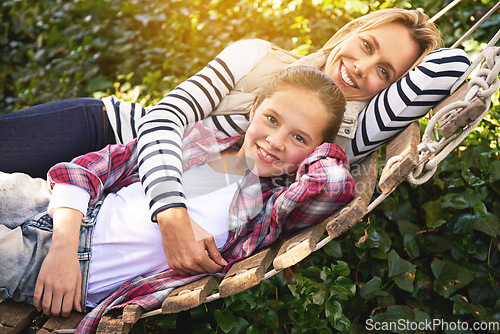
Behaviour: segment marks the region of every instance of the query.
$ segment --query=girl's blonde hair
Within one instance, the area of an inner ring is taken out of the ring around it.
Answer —
[[[338,87],[331,78],[321,71],[315,68],[303,66],[291,66],[283,70],[273,77],[259,92],[259,94],[254,104],[254,108],[258,108],[265,99],[269,98],[276,92],[291,88],[305,89],[313,95],[316,95],[326,108],[329,114],[329,121],[322,134],[324,142],[333,142],[340,128],[346,104],[345,98]]]
[[[443,46],[441,35],[435,24],[429,21],[429,17],[423,13],[417,10],[408,10],[397,8],[389,8],[376,11],[362,16],[350,22],[337,31],[325,44],[318,52],[329,53],[338,45],[348,38],[358,33],[373,29],[387,23],[397,23],[403,25],[408,29],[413,40],[419,46],[419,56],[408,71],[418,65],[429,53],[438,48]]]

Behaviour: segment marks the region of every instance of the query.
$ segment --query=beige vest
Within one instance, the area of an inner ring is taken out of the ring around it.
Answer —
[[[327,55],[323,53],[314,53],[306,57],[302,57],[290,53],[282,49],[270,45],[268,53],[265,57],[261,59],[247,75],[237,82],[233,89],[220,103],[216,109],[212,114],[216,115],[231,114],[249,114],[253,103],[258,94],[259,88],[275,74],[290,65],[295,66],[301,65],[314,67],[320,69],[324,67]],[[345,149],[347,142],[354,137],[357,126],[358,116],[365,106],[365,102],[348,101],[341,126],[337,135],[336,144]]]

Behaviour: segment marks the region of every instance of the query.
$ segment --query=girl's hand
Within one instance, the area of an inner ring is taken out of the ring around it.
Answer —
[[[163,246],[168,262],[169,266],[176,274],[185,276],[203,273],[215,273],[220,271],[227,263],[222,257],[215,243],[213,236],[191,220],[185,208],[175,207],[159,213],[157,216],[158,223],[162,234]]]
[[[42,310],[47,316],[56,315],[68,316],[74,307],[77,311],[81,312],[80,299],[81,301],[81,274],[80,267],[77,255],[63,250],[58,251],[51,249],[44,261],[37,279],[34,296],[34,304],[38,311]]]
[[[80,227],[83,216],[83,214],[76,210],[65,208],[59,208],[54,213],[54,227],[52,240],[49,252],[46,257],[43,263],[36,283],[34,295],[34,305],[39,311],[43,310],[44,314],[49,316],[53,315],[58,316],[68,316],[74,307],[77,311],[81,312],[81,275],[80,266],[78,258],[78,248]]]

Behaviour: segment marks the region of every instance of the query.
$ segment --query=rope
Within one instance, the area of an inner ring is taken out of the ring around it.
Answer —
[[[470,80],[469,85],[469,89],[463,101],[458,101],[448,105],[432,116],[426,128],[422,137],[422,143],[418,145],[419,154],[419,161],[416,168],[408,175],[407,179],[411,184],[420,185],[429,180],[435,172],[438,164],[462,142],[478,125],[488,112],[491,105],[491,97],[498,89],[500,85],[498,77],[500,70],[500,47],[490,47],[484,49],[478,58],[471,65],[467,71],[469,75],[484,58],[483,64],[477,72],[475,77]],[[453,117],[457,111],[467,107],[475,96],[484,99],[486,107],[482,114],[472,122],[457,136],[448,138],[443,138],[438,142],[432,139],[431,134],[435,128],[438,120],[442,118]],[[496,43],[500,35],[499,31],[489,44]],[[425,167],[426,173],[421,175]]]

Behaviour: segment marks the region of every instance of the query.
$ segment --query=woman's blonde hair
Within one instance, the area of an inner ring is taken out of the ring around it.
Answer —
[[[337,31],[325,44],[318,52],[324,52],[329,54],[333,49],[345,40],[355,34],[375,28],[388,23],[397,23],[406,27],[409,31],[412,38],[419,48],[419,56],[408,71],[418,65],[429,53],[438,48],[443,46],[441,35],[435,24],[429,21],[429,17],[423,13],[417,10],[408,10],[397,8],[389,8],[373,12],[360,17],[350,22]]]

